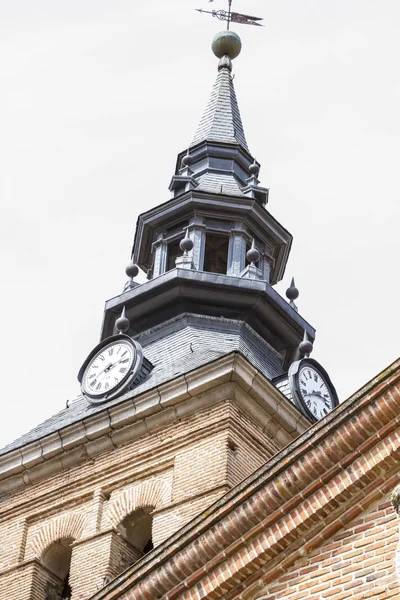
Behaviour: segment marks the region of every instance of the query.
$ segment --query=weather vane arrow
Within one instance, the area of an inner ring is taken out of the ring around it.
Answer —
[[[258,21],[263,21],[263,18],[240,13],[232,12],[231,8],[232,4],[232,0],[228,0],[228,10],[215,10],[209,11],[201,9],[194,9],[201,13],[211,14],[214,17],[227,22],[227,29],[229,30],[230,23],[234,22],[242,24],[260,26],[264,25]],[[209,0],[209,2],[213,2],[215,0]]]

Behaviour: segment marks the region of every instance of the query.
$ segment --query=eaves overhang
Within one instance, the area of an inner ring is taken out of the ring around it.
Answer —
[[[245,411],[249,411],[268,437],[277,441],[281,447],[305,431],[309,424],[307,418],[256,368],[238,352],[232,352],[224,356],[207,362],[192,370],[154,386],[140,393],[134,388],[119,398],[101,405],[91,407],[88,414],[84,409],[75,421],[9,450],[3,449],[0,455],[0,497],[72,468],[105,452],[109,452],[170,423],[180,421],[185,415],[194,414],[206,408],[215,401],[212,390],[217,389],[218,402],[222,397],[231,398]]]
[[[224,171],[232,170],[236,175],[240,181],[241,185],[245,185],[246,180],[250,175],[249,167],[255,162],[259,166],[250,153],[239,144],[217,142],[217,141],[206,140],[196,144],[190,148],[190,155],[192,159],[191,169],[196,177],[212,169],[218,164],[224,167]],[[182,159],[187,153],[186,149],[178,154],[175,169],[175,175],[178,175],[182,166]]]
[[[132,289],[106,302],[101,339],[113,334],[116,319],[124,306],[132,327],[128,333],[134,336],[182,313],[190,313],[229,318],[245,322],[282,355],[284,365],[288,367],[296,357],[297,349],[306,331],[310,340],[315,340],[315,329],[277,293],[273,287],[264,281],[183,269],[174,269],[158,277]]]

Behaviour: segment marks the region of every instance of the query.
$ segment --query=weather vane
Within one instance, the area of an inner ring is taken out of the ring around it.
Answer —
[[[232,0],[228,0],[228,10],[216,10],[208,11],[201,9],[194,9],[198,11],[198,12],[210,14],[214,17],[216,17],[220,20],[227,22],[227,29],[229,30],[231,21],[236,23],[259,26],[263,26],[259,21],[263,21],[263,18],[253,16],[235,12],[232,12],[231,8],[232,4]],[[209,2],[213,2],[215,0],[209,0]]]

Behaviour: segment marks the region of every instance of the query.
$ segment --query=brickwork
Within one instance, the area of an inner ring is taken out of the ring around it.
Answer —
[[[7,600],[31,600],[32,586],[36,589],[34,600],[41,600],[59,592],[60,581],[38,562],[46,549],[57,539],[73,539],[70,578],[73,600],[85,600],[103,588],[105,578],[113,578],[138,559],[138,553],[121,535],[119,525],[125,516],[142,507],[153,507],[153,543],[158,545],[188,522],[207,506],[215,502],[241,478],[247,475],[273,453],[276,445],[255,421],[245,416],[234,400],[234,385],[223,384],[216,388],[215,403],[210,392],[206,407],[194,414],[182,414],[174,423],[149,431],[138,422],[130,426],[132,440],[117,448],[113,447],[92,459],[79,455],[80,449],[72,450],[75,464],[68,469],[68,458],[63,459],[66,467],[62,471],[21,489],[0,496],[0,590],[12,590],[16,576],[20,581],[14,592],[8,591]],[[78,464],[75,459],[78,452]]]
[[[35,560],[4,573],[0,580],[0,600],[60,600],[63,582],[59,579],[36,560]]]
[[[400,598],[400,588],[396,565],[397,550],[399,542],[399,522],[391,502],[380,503],[361,515],[348,527],[336,535],[325,545],[312,551],[308,557],[299,560],[290,571],[264,590],[257,600],[321,600],[325,599],[340,600],[362,600],[368,598],[381,600]]]
[[[111,583],[104,591],[95,595],[94,600],[291,600],[336,598],[340,600],[385,599],[400,597],[396,550],[399,542],[397,515],[389,499],[400,480],[400,362],[398,361],[334,411],[312,427],[299,438],[185,527],[159,548],[157,553],[129,568],[116,585]],[[393,498],[395,506],[399,507],[399,493],[395,492]]]

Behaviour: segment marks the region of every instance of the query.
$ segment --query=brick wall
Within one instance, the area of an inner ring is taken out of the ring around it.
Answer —
[[[29,485],[25,489],[4,495],[0,499],[0,590],[7,590],[6,600],[30,600],[30,587],[33,581],[38,595],[31,600],[42,600],[57,587],[56,578],[31,561],[39,560],[44,550],[56,539],[69,538],[74,540],[72,553],[70,582],[74,600],[84,600],[103,587],[104,577],[114,577],[136,560],[135,551],[119,536],[118,523],[130,512],[141,506],[150,506],[154,509],[153,530],[153,542],[157,545],[171,535],[270,457],[277,447],[254,421],[244,415],[235,402],[229,386],[220,385],[216,395],[217,401],[195,414],[180,418],[177,422],[155,430],[150,434],[145,430],[133,441],[117,448],[113,448],[95,458],[83,457],[80,465],[67,468],[68,460],[64,459],[66,468],[45,480]],[[17,568],[19,584],[15,584],[16,572]]]
[[[360,600],[371,598],[378,600],[399,599],[400,595],[399,579],[396,570],[396,557],[399,540],[399,524],[397,516],[390,501],[376,505],[357,519],[348,527],[335,536],[324,546],[315,550],[307,557],[298,562],[293,569],[265,589],[259,597],[266,600],[323,600],[327,599],[338,600]]]

